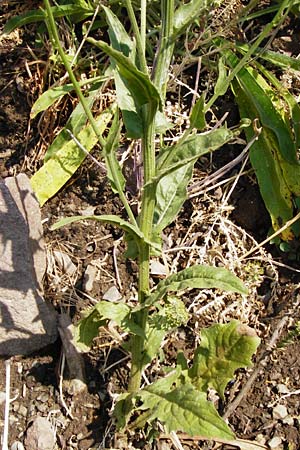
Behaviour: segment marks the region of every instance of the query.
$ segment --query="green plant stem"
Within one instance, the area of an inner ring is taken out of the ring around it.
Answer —
[[[137,50],[139,58],[140,68],[142,72],[147,73],[148,70],[145,55],[145,44],[143,44],[141,36],[141,32],[140,32],[136,18],[132,5],[131,0],[125,0],[126,7],[131,24],[133,28],[133,30],[135,37],[137,46]]]
[[[147,0],[141,0],[141,21],[140,19],[141,26],[140,24],[141,32],[141,41],[143,53],[143,55],[145,55],[146,43],[146,24],[147,6]]]
[[[279,24],[283,22],[289,11],[289,4],[290,0],[283,0],[276,14],[270,23],[266,25],[261,33],[254,43],[252,44],[247,52],[243,57],[235,68],[231,72],[228,76],[226,80],[226,85],[229,86],[231,82],[235,77],[238,72],[248,63],[253,54],[258,48],[264,39],[268,37],[274,27],[278,26]],[[217,99],[219,97],[219,93],[215,93],[204,107],[204,111],[207,112],[211,107]],[[218,42],[218,38],[214,41]],[[287,10],[284,12],[285,8]]]
[[[140,228],[146,239],[151,241],[152,233],[156,191],[155,184],[151,183],[156,174],[155,155],[155,111],[151,110],[151,105],[145,105],[143,117],[144,123],[144,135],[142,141],[143,164],[144,170],[144,187],[142,195],[142,199],[140,219]],[[154,83],[157,87],[162,97],[165,98],[165,93],[168,71],[173,52],[174,44],[169,43],[173,28],[174,0],[162,0],[162,24],[160,38],[160,48],[157,54],[156,68],[153,75],[154,79]],[[139,336],[133,336],[131,344],[132,358],[130,380],[128,390],[132,393],[138,391],[141,381],[143,367],[145,363],[144,344],[144,338]],[[150,292],[149,282],[150,276],[150,245],[141,241],[139,249],[139,279],[138,292],[139,302],[142,306]],[[137,314],[137,322],[142,329],[146,332],[148,309],[144,308]]]
[[[97,124],[82,92],[79,84],[75,76],[71,66],[61,45],[57,28],[51,8],[49,0],[44,0],[46,11],[46,21],[49,31],[50,36],[52,39],[62,60],[66,70],[73,85],[76,93],[81,103],[86,115],[103,150],[106,146],[106,142],[99,130]],[[134,215],[123,191],[120,183],[118,175],[115,170],[115,166],[108,160],[109,168],[113,177],[118,194],[125,208],[131,222],[137,226],[136,220]]]

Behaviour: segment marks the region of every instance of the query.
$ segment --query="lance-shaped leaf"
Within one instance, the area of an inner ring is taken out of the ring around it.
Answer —
[[[32,120],[36,115],[50,107],[53,103],[62,97],[67,93],[72,92],[74,88],[73,84],[69,83],[71,84],[66,84],[62,86],[57,86],[49,89],[41,94],[37,100],[34,103],[31,109],[30,116]],[[108,77],[100,76],[78,82],[79,86],[83,86],[89,84],[94,85],[102,82],[108,79],[106,78]]]
[[[262,130],[259,136],[250,149],[250,160],[255,172],[258,182],[261,194],[271,219],[274,230],[278,230],[285,223],[293,217],[293,204],[292,193],[287,184],[279,157],[278,143],[275,134],[267,128]],[[237,100],[241,117],[248,117],[254,120],[257,116],[257,112],[249,97],[238,83],[235,80],[232,84],[233,90]],[[290,240],[295,237],[291,229],[287,229],[282,234],[283,240]],[[248,142],[254,137],[254,130],[249,127],[245,131]]]
[[[221,417],[219,416],[212,403],[207,400],[207,394],[199,391],[190,383],[181,384],[173,389],[170,380],[176,383],[176,379],[171,375],[169,381],[167,377],[156,382],[139,391],[138,395],[143,403],[140,409],[149,409],[148,421],[159,419],[164,425],[167,432],[174,431],[182,431],[192,436],[199,435],[209,438],[233,439],[234,435]]]
[[[120,138],[120,134],[122,123],[119,119],[117,110],[115,116],[111,126],[109,132],[103,152],[104,157],[106,162],[107,171],[107,175],[110,181],[112,189],[114,193],[118,193],[118,190],[115,183],[116,183],[112,174],[112,168],[116,177],[117,175],[119,185],[123,191],[126,182],[122,172],[122,169],[118,160],[116,156],[116,151],[119,144]]]
[[[174,32],[172,38],[175,39],[183,33],[185,33],[188,26],[194,21],[202,15],[205,10],[209,7],[214,4],[215,0],[192,0],[187,3],[181,2],[179,7],[176,10],[174,16],[174,26],[173,28]]]
[[[225,390],[227,383],[234,378],[234,373],[236,369],[251,366],[251,359],[257,348],[260,343],[260,340],[253,329],[236,321],[233,321],[227,324],[217,324],[201,331],[200,344],[196,350],[192,367],[188,372],[192,382],[201,392],[206,392],[208,388],[212,388],[216,390],[223,399]]]
[[[179,211],[187,197],[187,187],[192,177],[193,169],[195,163],[200,156],[217,149],[232,139],[235,134],[234,132],[225,128],[219,129],[200,134],[193,134],[186,139],[183,143],[179,143],[173,147],[165,149],[160,155],[157,162],[158,169],[156,179],[158,180],[156,188],[156,204],[154,214],[154,233],[158,234],[175,219]]]
[[[204,288],[216,288],[231,292],[237,292],[243,294],[247,294],[248,291],[239,278],[226,269],[217,267],[202,265],[195,265],[172,275],[159,282],[154,291],[147,299],[143,306],[149,306],[154,304],[164,297],[168,292],[177,292],[191,288],[195,288],[199,289]],[[135,308],[139,309],[140,307]]]
[[[112,60],[112,66],[114,70],[114,75],[117,99],[118,105],[122,112],[124,123],[127,131],[128,137],[135,138],[141,138],[143,130],[142,115],[138,108],[130,91],[127,87],[126,79],[124,79],[116,68],[116,63]],[[133,63],[135,59],[135,44],[128,35],[125,29],[120,21],[117,17],[109,8],[102,6],[106,15],[106,20],[109,26],[108,32],[109,34],[111,45],[114,49],[120,52],[125,56],[130,58]]]
[[[148,75],[137,69],[131,59],[102,41],[97,41],[91,38],[87,38],[88,41],[104,51],[109,56],[114,60],[118,68],[120,76],[126,81],[126,85],[130,92],[133,98],[135,103],[139,108],[146,104],[151,105],[151,113],[148,119],[151,123],[156,113],[157,109],[162,107],[160,96],[156,88],[151,81]]]
[[[78,147],[76,143],[72,141],[67,141],[64,146],[57,151],[55,153],[33,176],[30,181],[33,189],[38,199],[41,206],[49,199],[55,195],[73,175],[86,157],[86,153]],[[91,151],[98,141],[98,140],[90,124],[87,124],[77,136],[79,141],[87,151]],[[96,120],[97,125],[100,133],[103,133],[112,115],[110,112],[103,112]]]
[[[272,102],[273,91],[266,92],[256,80],[258,76],[257,72],[253,69],[244,67],[240,70],[236,76],[238,82],[256,111],[260,119],[261,123],[265,128],[269,128],[275,135],[278,141],[278,145],[282,158],[288,162],[294,164],[298,164],[297,151],[295,143],[291,132],[284,121],[279,111],[277,110]],[[228,62],[234,67],[238,64],[239,60],[234,53],[228,50],[224,50],[224,53]]]
[[[130,307],[123,303],[115,303],[102,300],[95,305],[95,306],[84,313],[84,317],[73,327],[74,333],[74,339],[77,346],[81,351],[89,351],[91,345],[94,338],[98,336],[98,331],[100,326],[104,326],[110,320],[116,323],[124,331],[136,334],[143,337],[145,332],[137,325],[131,317],[131,311]]]

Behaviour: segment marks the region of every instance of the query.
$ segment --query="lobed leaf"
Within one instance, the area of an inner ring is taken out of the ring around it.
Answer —
[[[221,397],[224,398],[225,389],[229,381],[234,378],[234,373],[236,369],[251,366],[251,359],[257,348],[260,343],[260,340],[253,329],[236,321],[233,321],[227,324],[217,324],[201,331],[200,340],[200,344],[195,352],[193,364],[191,368],[188,372],[192,382],[201,392],[206,392],[208,388],[212,388],[216,390]]]
[[[212,403],[207,400],[206,393],[200,392],[195,389],[193,385],[188,383],[180,385],[174,389],[170,388],[170,380],[165,379],[161,379],[141,390],[138,394],[143,403],[141,409],[149,409],[149,414],[148,421],[156,419],[160,420],[164,425],[167,432],[173,431],[183,431],[191,436],[200,435],[209,438],[233,439],[234,435],[215,409]],[[171,381],[176,381],[170,376]]]

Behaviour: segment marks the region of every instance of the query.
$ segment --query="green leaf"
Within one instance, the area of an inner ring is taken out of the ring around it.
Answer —
[[[234,435],[226,424],[219,416],[212,403],[207,400],[206,394],[196,390],[192,384],[186,383],[172,389],[170,385],[170,381],[175,381],[171,374],[169,381],[167,377],[156,382],[139,391],[138,395],[143,403],[140,409],[149,409],[149,414],[148,421],[158,419],[163,423],[167,432],[174,431],[182,431],[192,436],[199,435],[210,438],[232,439]]]
[[[126,81],[126,84],[132,96],[137,107],[141,108],[144,104],[148,104],[152,105],[152,117],[149,119],[152,120],[158,108],[162,108],[160,96],[156,88],[150,80],[149,76],[138,70],[129,57],[124,56],[122,53],[114,49],[104,42],[89,38],[88,41],[104,51],[109,56],[114,60],[118,68],[120,76]]]
[[[33,176],[30,181],[33,189],[41,206],[49,199],[55,195],[73,175],[86,157],[86,154],[78,147],[76,143],[72,141],[67,141],[65,145],[52,156]],[[96,136],[90,124],[84,127],[77,137],[80,142],[88,152],[95,146],[98,141]],[[111,112],[103,112],[96,120],[100,133],[103,133],[112,115]]]
[[[34,23],[46,20],[45,19],[45,11],[41,9],[37,10],[30,10],[23,14],[14,17],[9,20],[5,25],[3,32],[3,34],[8,34],[15,30],[15,29],[31,23]],[[55,6],[51,7],[54,18],[56,18],[75,15],[78,14],[80,15],[82,20],[90,16],[94,13],[93,9],[89,8],[84,8],[71,4],[67,5]]]
[[[220,57],[218,61],[218,78],[214,88],[214,94],[219,96],[223,95],[227,92],[228,86],[227,77],[228,79],[228,72],[224,63],[224,58]]]
[[[114,74],[116,90],[117,100],[118,105],[122,112],[124,122],[127,132],[128,138],[138,138],[142,137],[143,127],[141,111],[139,111],[134,99],[126,85],[126,81],[116,69],[116,64],[112,59],[112,65]],[[123,54],[124,56],[129,57],[132,62],[134,62],[135,56],[135,45],[128,35],[125,29],[120,21],[117,17],[109,8],[102,6],[105,12],[107,22],[109,26],[109,30],[108,31],[112,47]]]
[[[198,130],[202,130],[206,127],[206,123],[204,110],[205,100],[205,96],[203,93],[199,99],[198,99],[193,107],[190,117],[190,126],[191,128],[195,128]]]
[[[247,294],[247,290],[239,278],[226,269],[217,267],[202,265],[195,265],[170,276],[159,282],[154,291],[147,299],[143,306],[149,306],[154,304],[164,297],[168,292],[177,292],[191,288],[195,288],[199,289],[204,288],[216,288],[231,292],[237,292],[243,294]]]
[[[30,115],[30,118],[33,119],[41,112],[45,111],[48,108],[56,101],[62,97],[67,93],[72,92],[74,88],[73,84],[67,84],[51,88],[44,92],[39,97],[35,102],[32,107]],[[107,80],[107,77],[103,76],[91,78],[90,79],[79,82],[79,85],[82,86],[89,84],[93,84]]]
[[[201,331],[200,340],[200,344],[195,352],[193,365],[188,373],[194,385],[201,391],[206,392],[208,388],[214,388],[223,399],[225,390],[227,383],[234,378],[234,373],[236,369],[251,366],[251,359],[257,348],[260,343],[260,340],[253,329],[236,321],[233,321],[227,324],[217,324]]]
[[[202,17],[204,12],[208,7],[212,6],[215,2],[214,0],[192,0],[187,3],[181,2],[179,7],[177,9],[174,14],[174,27],[173,40],[182,34],[185,33],[189,25],[194,21],[200,17]]]
[[[85,316],[76,323],[73,328],[74,332],[74,339],[77,347],[82,351],[86,352],[90,350],[90,347],[94,338],[98,336],[99,332],[99,327],[106,325],[107,321],[110,320],[114,321],[122,330],[139,335],[139,336],[144,337],[144,332],[134,321],[131,317],[131,311],[130,307],[123,303],[115,303],[102,300],[82,314]]]
[[[103,154],[106,162],[107,171],[107,175],[110,181],[112,189],[114,193],[118,193],[118,189],[115,185],[115,181],[112,175],[110,168],[113,165],[115,169],[115,173],[117,176],[120,185],[123,191],[126,183],[126,181],[122,173],[122,169],[116,156],[116,151],[119,145],[122,122],[119,119],[117,110],[114,119],[109,131],[105,146],[103,150]]]
[[[157,163],[158,170],[155,179],[157,183],[156,190],[156,204],[154,214],[154,233],[158,234],[175,219],[187,196],[187,187],[192,177],[194,164],[200,156],[219,148],[234,137],[235,133],[225,128],[219,128],[219,129],[200,134],[192,134],[181,143],[180,142],[174,146],[165,148],[159,156]]]

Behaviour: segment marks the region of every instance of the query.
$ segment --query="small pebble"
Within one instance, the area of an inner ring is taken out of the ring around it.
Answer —
[[[278,447],[281,445],[282,441],[281,437],[277,436],[275,436],[270,440],[268,442],[268,446],[273,450],[281,450],[281,447]]]
[[[47,419],[42,417],[38,417],[27,430],[26,436],[25,443],[26,450],[53,450],[56,442],[55,432],[51,424]]]
[[[26,417],[28,412],[28,410],[24,405],[20,405],[19,409],[18,410],[18,414],[22,416],[22,417]]]
[[[289,415],[287,415],[283,420],[282,422],[287,425],[292,426],[294,424],[294,420],[293,417],[292,417]]]
[[[281,419],[285,418],[288,414],[288,412],[286,406],[282,405],[277,405],[273,410],[273,418],[276,419]]]
[[[25,450],[23,444],[21,442],[17,441],[13,442],[13,443],[10,448],[10,450]]]
[[[118,290],[115,286],[113,286],[107,290],[104,294],[103,296],[103,300],[111,301],[114,302],[118,301],[122,299],[122,296]]]
[[[285,384],[280,383],[276,385],[278,392],[278,393],[282,394],[286,394],[289,393],[289,390]]]
[[[5,403],[5,399],[6,395],[5,392],[1,391],[0,392],[0,405]]]
[[[83,281],[83,291],[89,293],[87,292],[91,292],[93,290],[94,282],[96,278],[98,270],[97,267],[91,264],[89,264],[86,269],[84,274]]]

